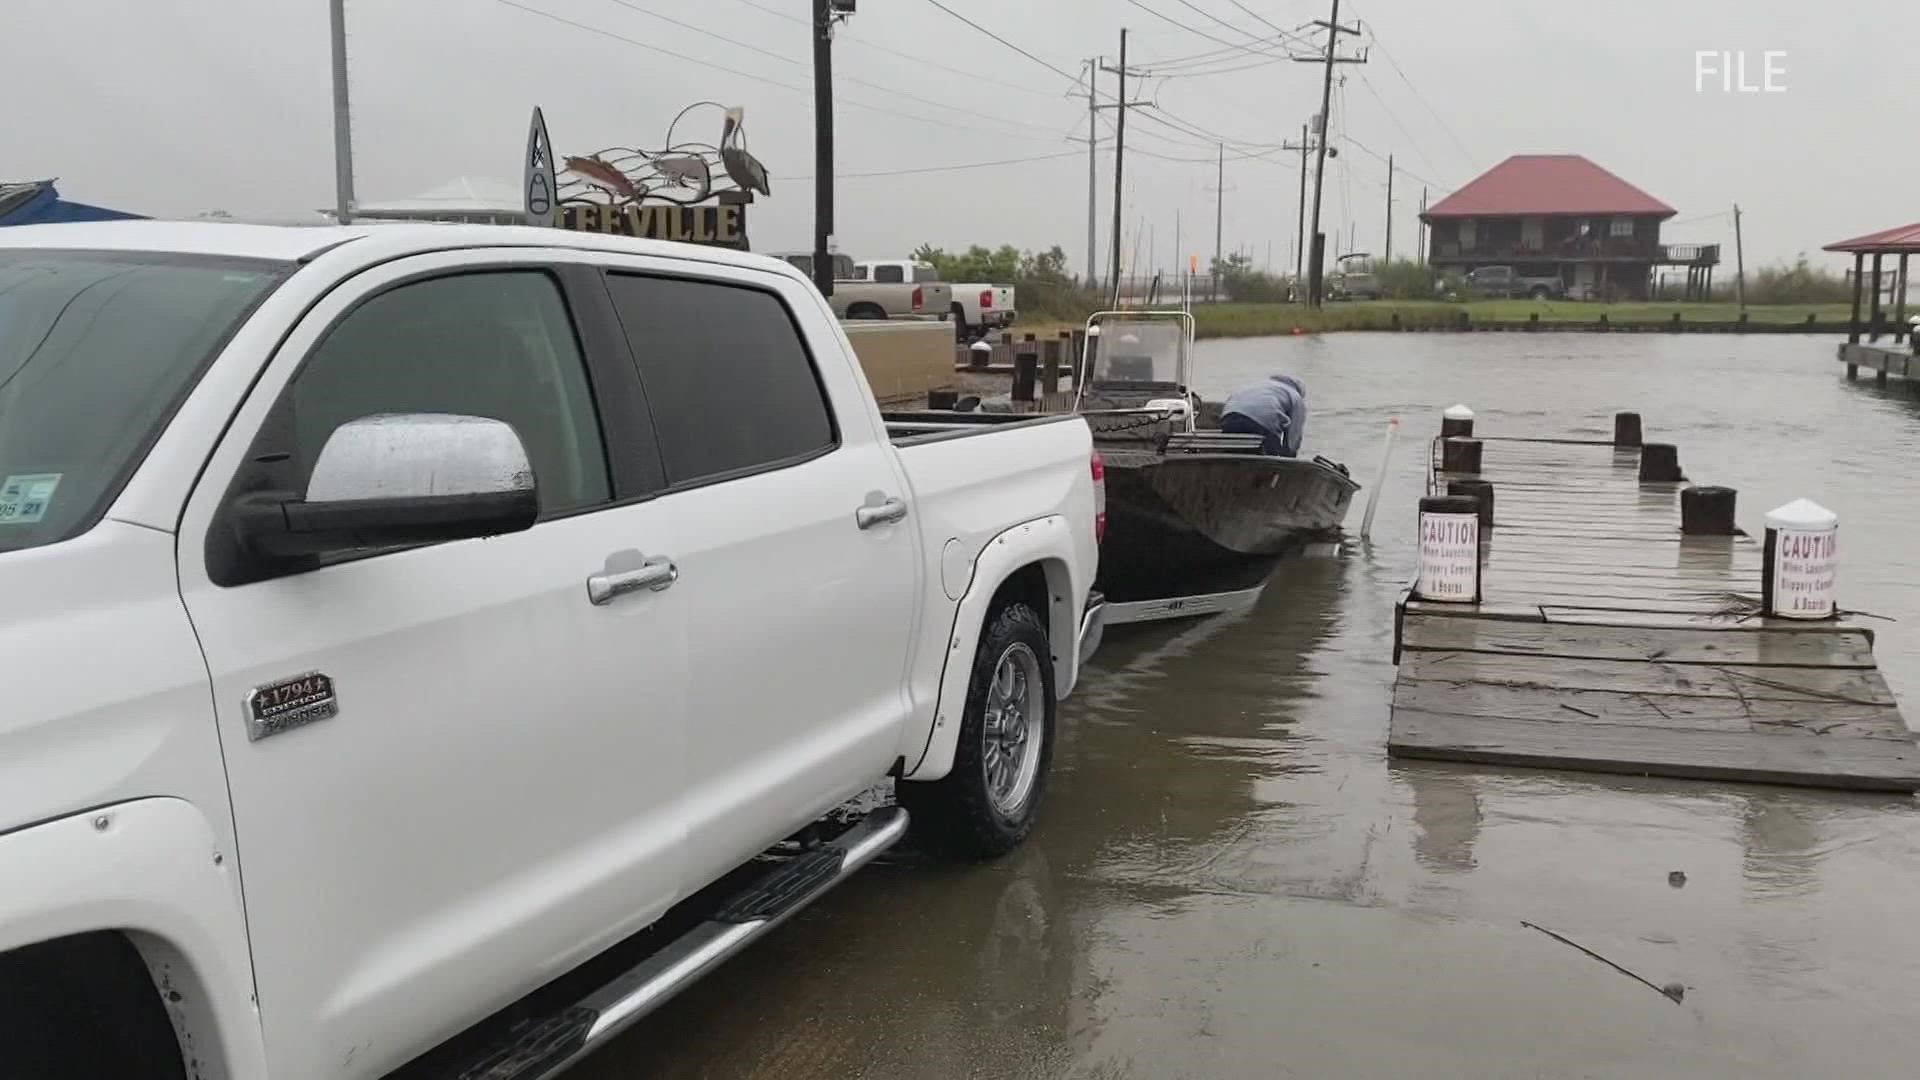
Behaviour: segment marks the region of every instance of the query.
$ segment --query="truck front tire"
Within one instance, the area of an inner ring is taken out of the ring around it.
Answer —
[[[943,780],[921,783],[902,781],[898,786],[898,801],[909,810],[917,835],[926,846],[942,854],[991,859],[1019,845],[1032,829],[1046,790],[1055,733],[1057,703],[1049,637],[1042,617],[1024,601],[1010,598],[992,611],[975,654],[952,770]]]
[[[100,932],[53,940],[0,954],[0,1076],[55,1080],[183,1080],[184,1066],[172,1025],[142,959],[131,943],[120,934]]]

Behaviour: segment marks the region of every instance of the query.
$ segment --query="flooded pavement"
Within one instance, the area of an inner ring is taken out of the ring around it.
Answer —
[[[1843,382],[1826,338],[1503,335],[1360,335],[1202,343],[1199,387],[1209,398],[1278,370],[1300,375],[1311,396],[1307,445],[1371,481],[1388,416],[1406,420],[1371,545],[1284,564],[1257,609],[1236,618],[1115,629],[1063,715],[1048,806],[1031,842],[1001,862],[957,867],[906,859],[866,871],[584,1064],[580,1077],[1172,1078],[1187,1077],[1908,1077],[1920,1055],[1920,803],[1902,798],[1388,761],[1393,598],[1413,568],[1412,518],[1425,444],[1445,404],[1469,402],[1487,434],[1609,436],[1615,409],[1642,410],[1650,439],[1676,442],[1692,479],[1738,487],[1743,526],[1792,496],[1814,496],[1841,515],[1841,603],[1882,616],[1877,653],[1896,694],[1920,694],[1920,408],[1905,391]],[[1557,933],[1646,980],[1642,982],[1542,931]]]

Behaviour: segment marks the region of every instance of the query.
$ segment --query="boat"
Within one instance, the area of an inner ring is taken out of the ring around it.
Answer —
[[[1105,462],[1108,524],[1096,585],[1107,598],[1109,624],[1209,615],[1248,607],[1259,598],[1277,561],[1316,541],[1334,538],[1359,487],[1343,466],[1319,457],[1309,460],[1265,455],[1261,437],[1218,431],[1220,404],[1204,402],[1190,387],[1193,317],[1183,309],[1097,312],[1087,323],[1087,351],[1072,408],[1086,419]]]

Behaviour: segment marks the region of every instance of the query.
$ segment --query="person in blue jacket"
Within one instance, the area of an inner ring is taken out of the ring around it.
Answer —
[[[1263,436],[1262,452],[1272,456],[1297,457],[1302,442],[1307,415],[1306,398],[1303,385],[1290,375],[1274,375],[1261,384],[1234,392],[1224,402],[1220,430],[1227,433],[1252,434]]]

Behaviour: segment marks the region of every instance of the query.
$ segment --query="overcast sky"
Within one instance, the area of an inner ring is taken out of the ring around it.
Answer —
[[[1340,12],[1368,30],[1342,49],[1371,47],[1370,63],[1340,68],[1324,212],[1328,231],[1355,229],[1361,251],[1384,246],[1386,165],[1365,151],[1395,155],[1394,248],[1412,245],[1423,184],[1435,200],[1513,152],[1579,152],[1680,210],[1664,240],[1732,243],[1731,203],[1743,207],[1749,265],[1781,261],[1846,236],[1920,219],[1920,80],[1881,45],[1920,42],[1920,4],[1881,0],[1562,0],[1352,0]],[[681,106],[704,98],[745,106],[752,148],[773,175],[773,196],[753,207],[750,234],[759,251],[810,246],[813,167],[810,50],[802,0],[348,0],[358,194],[363,202],[406,197],[461,175],[515,181],[530,106],[544,106],[557,152],[579,154],[609,145],[656,146]],[[333,203],[326,0],[200,0],[192,5],[135,0],[61,0],[0,33],[0,68],[20,95],[0,117],[0,180],[58,176],[67,196],[157,215],[293,213]],[[1087,158],[1087,103],[1069,79],[971,29],[925,0],[863,0],[836,40],[840,249],[861,257],[903,254],[918,244],[1063,246],[1078,269],[1086,251]],[[1235,72],[1145,82],[1130,95],[1157,101],[1162,122],[1130,117],[1123,251],[1170,269],[1184,253],[1212,254],[1216,193],[1211,134],[1227,138],[1224,244],[1278,265],[1289,262],[1295,230],[1298,156],[1263,149],[1292,138],[1318,106],[1319,68],[1227,49],[1281,29],[1327,16],[1325,2],[1264,0],[944,0],[948,5],[1070,75],[1096,54],[1114,60],[1121,27],[1132,30],[1129,63],[1150,68],[1204,53],[1226,53]],[[1778,93],[1695,92],[1696,50],[1745,51],[1749,83],[1761,83],[1764,50],[1785,51]],[[1099,160],[1100,260],[1108,259],[1113,155],[1106,144]],[[848,175],[1040,158],[988,168],[888,177]]]

